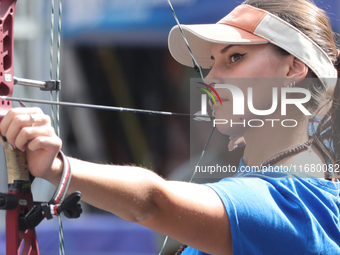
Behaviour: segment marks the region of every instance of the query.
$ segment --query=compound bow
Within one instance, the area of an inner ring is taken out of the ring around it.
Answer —
[[[31,183],[35,177],[30,175],[25,152],[14,149],[7,141],[6,137],[2,136],[2,142],[4,147],[8,177],[8,192],[0,195],[0,209],[6,210],[6,255],[38,255],[39,251],[35,228],[44,218],[50,219],[57,216],[63,211],[68,218],[76,218],[80,216],[81,209],[78,203],[82,195],[79,192],[73,193],[64,200],[71,177],[71,173],[67,158],[60,152],[61,157],[63,157],[65,164],[61,180],[55,192],[49,202],[34,202],[31,191]],[[19,83],[26,80],[14,78],[14,66],[13,62],[14,44],[14,23],[16,0],[1,0],[0,5],[0,95],[12,96],[15,83]],[[1,98],[0,103],[0,122],[12,106],[12,102]],[[51,81],[49,82],[42,82],[43,90],[58,89],[58,81]]]
[[[8,171],[8,192],[0,194],[0,209],[6,210],[6,249],[7,255],[38,255],[39,251],[35,228],[44,218],[50,219],[64,212],[65,216],[71,218],[75,218],[79,217],[81,213],[81,209],[78,203],[81,197],[79,192],[73,193],[64,200],[71,177],[71,173],[67,158],[60,151],[60,154],[64,161],[64,171],[58,187],[49,202],[34,202],[31,191],[31,183],[34,179],[29,172],[25,153],[13,148],[7,142],[6,137],[2,136],[2,140],[5,152],[7,171]],[[14,54],[14,24],[16,0],[0,0],[0,96],[0,121],[12,107],[12,102],[6,99],[12,97],[14,84],[29,85],[39,87],[43,90],[54,90],[58,91],[60,88],[59,80],[43,82],[14,78],[13,52]],[[175,115],[175,116],[187,114],[177,114],[166,112],[161,112],[130,109],[125,109],[120,107],[116,107],[115,111],[129,111],[150,114]],[[189,46],[183,32],[182,31],[183,38],[186,42],[193,61],[193,65],[200,76],[204,85],[204,81],[201,69],[192,54]],[[178,26],[181,31],[181,27],[170,1],[171,0],[167,0]],[[199,160],[199,165],[212,134],[211,133]],[[83,107],[79,105],[72,105],[74,106]],[[57,105],[60,103],[51,103]]]

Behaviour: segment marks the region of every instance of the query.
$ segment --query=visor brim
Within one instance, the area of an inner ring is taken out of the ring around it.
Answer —
[[[193,55],[198,63],[203,68],[211,68],[213,62],[211,58],[212,52],[212,45],[216,43],[228,45],[235,44],[233,45],[242,44],[265,44],[269,41],[246,31],[241,29],[226,25],[220,24],[203,24],[201,25],[180,25],[188,42]],[[168,40],[169,49],[171,54],[175,60],[184,65],[192,67],[194,66],[190,53],[178,26],[174,26],[170,32]]]

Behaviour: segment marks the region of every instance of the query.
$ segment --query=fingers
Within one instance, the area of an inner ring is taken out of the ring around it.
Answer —
[[[62,171],[60,160],[56,158],[62,146],[62,140],[55,134],[54,130],[51,126],[51,122],[50,117],[46,115],[38,108],[16,108],[10,110],[0,123],[0,132],[2,137],[6,139],[10,147],[14,149],[16,148],[22,151],[26,151],[27,161],[30,172],[35,176],[43,178],[50,179],[56,176],[60,177],[60,171]]]
[[[6,137],[7,141],[15,148],[25,151],[29,141],[32,141],[38,137],[43,136],[53,137],[56,136],[53,129],[50,124],[51,122],[49,116],[45,115],[39,108],[16,108],[9,111],[0,124],[0,129],[1,135]]]
[[[56,152],[60,151],[61,147],[61,141],[58,136],[49,137],[39,136],[30,141],[30,142],[28,145],[28,149],[31,151],[37,151],[41,149],[43,149],[49,152]]]
[[[27,149],[27,145],[29,150],[34,151],[41,149],[50,150],[51,144],[53,144],[57,136],[56,135],[53,128],[50,126],[39,126],[37,127],[26,127],[22,128],[16,137],[13,145],[20,150],[24,151]],[[11,141],[11,137],[10,139],[8,138],[9,143]]]
[[[234,149],[240,148],[246,145],[246,142],[243,136],[238,136],[236,137],[231,140],[230,141],[228,145],[228,150],[231,151],[236,150]]]
[[[36,114],[40,114],[43,115],[43,113],[40,108],[14,108],[16,109],[11,109],[6,115],[0,124],[0,131],[2,134],[6,134],[12,124],[17,122],[21,123],[22,121],[26,121],[22,125],[30,126],[34,123],[33,122],[37,122],[36,118],[35,117]]]

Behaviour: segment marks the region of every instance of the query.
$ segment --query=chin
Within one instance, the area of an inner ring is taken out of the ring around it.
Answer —
[[[262,117],[254,115],[248,111],[244,112],[246,113],[242,115],[234,115],[232,112],[224,110],[225,111],[220,111],[217,108],[215,112],[216,114],[213,124],[217,129],[220,133],[231,136],[242,136],[245,132],[247,129],[251,128],[251,126],[248,121],[250,120],[263,119]],[[253,125],[257,125],[257,123],[252,123]]]
[[[240,127],[234,126],[236,127],[231,127],[229,123],[225,124],[216,124],[216,127],[218,131],[222,134],[230,136],[242,136],[246,128],[244,127]]]

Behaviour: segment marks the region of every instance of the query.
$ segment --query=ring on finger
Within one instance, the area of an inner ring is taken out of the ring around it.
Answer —
[[[30,125],[33,127],[35,125],[36,121],[32,114],[29,114],[32,124]]]

